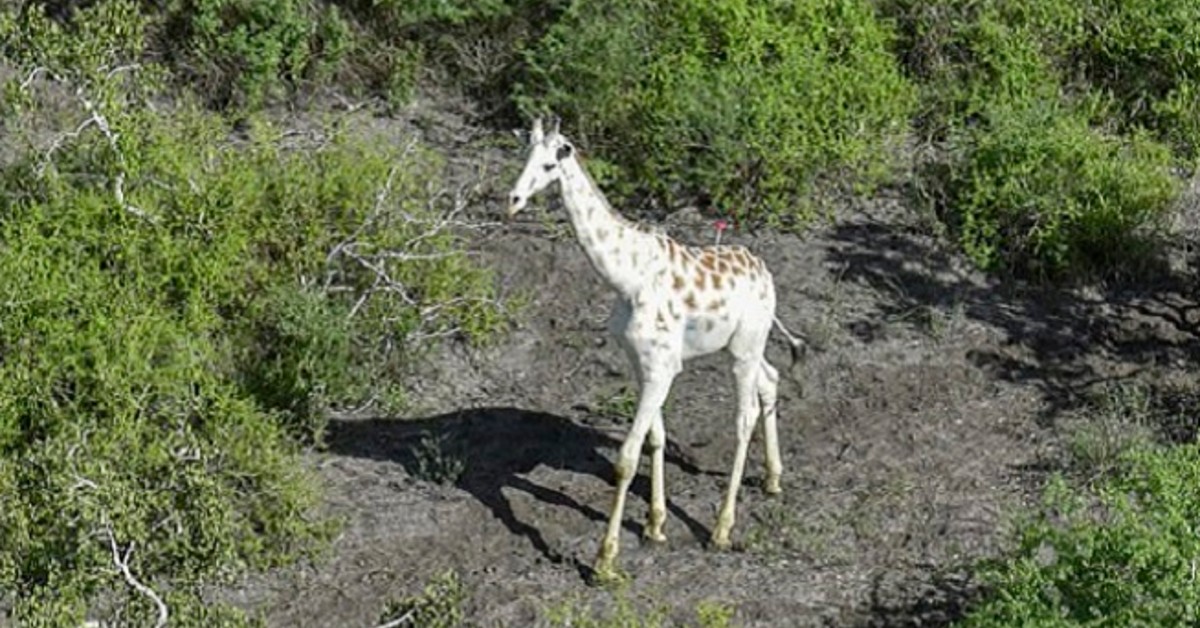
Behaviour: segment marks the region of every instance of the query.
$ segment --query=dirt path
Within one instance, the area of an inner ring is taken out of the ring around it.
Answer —
[[[645,476],[638,479],[626,516],[621,564],[634,579],[629,594],[645,606],[665,606],[682,621],[704,600],[736,607],[736,626],[939,625],[959,615],[973,588],[964,574],[971,562],[1000,550],[1013,508],[1030,500],[1057,456],[1056,417],[1091,386],[1114,379],[1173,371],[1196,359],[1200,342],[1185,305],[1196,302],[1191,269],[1168,270],[1162,283],[1133,290],[1040,292],[998,287],[972,272],[904,216],[899,199],[883,197],[801,237],[769,233],[732,235],[767,260],[779,285],[781,319],[806,330],[821,346],[800,368],[800,385],[786,382],[781,391],[781,437],[785,463],[784,496],[770,499],[760,491],[762,449],[753,447],[731,553],[705,549],[734,449],[732,382],[724,358],[697,360],[678,378],[666,413],[669,442],[667,547],[645,546],[638,540],[649,494]],[[611,496],[611,466],[626,424],[603,411],[628,383],[624,358],[604,332],[611,295],[591,270],[558,213],[496,229],[477,244],[506,291],[531,297],[517,329],[500,345],[481,351],[448,346],[416,383],[421,409],[406,417],[347,417],[333,421],[328,452],[313,456],[328,484],[329,506],[347,522],[328,563],[256,578],[238,589],[236,602],[266,611],[273,626],[371,626],[389,600],[417,592],[430,578],[451,567],[460,574],[470,594],[467,610],[470,625],[527,626],[543,621],[546,609],[569,603],[611,607],[612,593],[586,586],[583,576],[597,548]],[[705,220],[679,213],[662,227],[684,241],[702,244],[713,237]],[[774,363],[787,364],[784,342],[769,348]]]

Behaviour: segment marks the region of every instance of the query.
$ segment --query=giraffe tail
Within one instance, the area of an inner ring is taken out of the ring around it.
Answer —
[[[792,368],[804,358],[807,352],[807,338],[801,334],[790,331],[782,323],[776,315],[773,319],[774,324],[786,338],[790,346],[792,363]]]

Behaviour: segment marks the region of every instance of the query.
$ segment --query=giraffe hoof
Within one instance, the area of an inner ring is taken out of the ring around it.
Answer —
[[[646,531],[643,535],[643,540],[654,544],[663,545],[667,543],[667,536],[660,531],[656,532]]]
[[[612,588],[619,587],[628,582],[629,578],[627,575],[617,569],[610,563],[602,563],[595,566],[590,580],[590,585],[606,588]]]
[[[766,495],[776,496],[782,493],[781,485],[779,479],[768,480],[764,488]]]
[[[729,538],[728,534],[714,534],[711,540],[711,544],[712,548],[718,551],[727,551],[732,548],[732,544]]]

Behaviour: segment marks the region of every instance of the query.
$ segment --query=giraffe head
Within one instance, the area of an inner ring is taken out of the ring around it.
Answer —
[[[524,208],[530,198],[557,180],[562,176],[561,162],[573,156],[573,147],[569,141],[559,133],[557,120],[549,133],[544,132],[542,122],[540,118],[535,121],[530,134],[530,149],[527,161],[521,174],[509,195],[508,204],[508,215],[512,217]]]

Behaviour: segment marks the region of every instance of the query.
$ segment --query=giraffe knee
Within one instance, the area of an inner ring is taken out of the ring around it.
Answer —
[[[631,481],[636,471],[636,457],[626,456],[623,451],[620,459],[614,465],[614,472],[616,479],[619,484]]]
[[[747,441],[751,438],[753,430],[757,423],[758,414],[757,413],[757,404],[754,404],[753,411],[749,414],[744,415],[739,417],[738,421],[737,432],[739,442],[743,441]]]
[[[662,449],[665,445],[665,430],[661,428],[656,428],[651,430],[648,436],[648,443],[651,449],[654,450]]]

